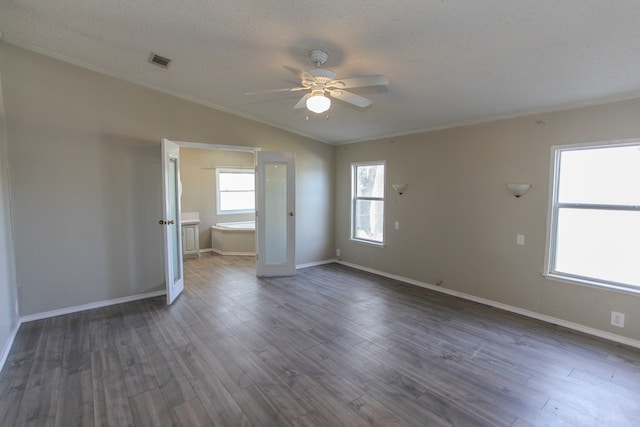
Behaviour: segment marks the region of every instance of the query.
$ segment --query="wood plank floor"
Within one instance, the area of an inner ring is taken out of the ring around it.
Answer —
[[[200,259],[185,261],[186,290],[172,307],[166,307],[161,297],[22,324],[0,379],[0,426],[214,426],[426,426],[640,426],[640,352],[560,328],[334,264],[304,269],[292,278],[256,279],[251,258],[204,254]]]

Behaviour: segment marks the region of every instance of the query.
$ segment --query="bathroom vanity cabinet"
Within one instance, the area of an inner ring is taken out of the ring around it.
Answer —
[[[198,257],[200,256],[199,251],[199,221],[182,221],[181,225],[182,227],[182,238],[183,258]]]

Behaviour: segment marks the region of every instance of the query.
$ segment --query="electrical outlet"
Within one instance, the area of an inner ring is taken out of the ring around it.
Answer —
[[[399,230],[400,226],[399,221],[395,221],[395,229],[398,230]]]
[[[341,253],[341,250],[338,248],[336,248],[336,257],[340,257]]]
[[[623,313],[612,311],[611,314],[611,325],[616,326],[622,328],[624,328],[625,320],[625,314]]]
[[[517,245],[524,245],[525,243],[525,236],[522,234],[517,234],[517,238],[516,241]]]

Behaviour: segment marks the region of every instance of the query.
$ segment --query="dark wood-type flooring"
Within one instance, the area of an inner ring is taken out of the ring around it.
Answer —
[[[640,426],[640,351],[550,325],[334,264],[300,270],[294,278],[256,279],[252,258],[209,255],[185,263],[186,290],[171,308],[164,305],[164,298],[155,298],[22,324],[0,379],[0,426],[128,426],[215,426],[450,426]]]

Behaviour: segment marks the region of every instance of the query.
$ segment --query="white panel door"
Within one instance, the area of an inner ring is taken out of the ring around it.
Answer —
[[[162,147],[163,165],[162,169],[163,191],[163,219],[159,221],[163,228],[164,255],[167,304],[171,304],[182,291],[184,287],[181,228],[180,223],[180,214],[181,210],[180,195],[179,145],[167,139],[162,139]]]
[[[296,270],[295,257],[295,154],[283,152],[261,152],[257,153],[256,184],[256,230],[257,276],[281,276],[294,275]]]

